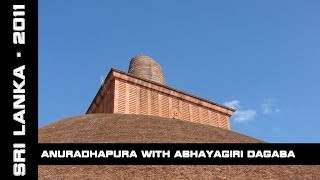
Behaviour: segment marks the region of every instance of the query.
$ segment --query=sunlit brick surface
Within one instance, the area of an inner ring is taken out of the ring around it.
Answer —
[[[152,81],[136,77],[124,72],[118,70],[112,69],[109,74],[105,82],[99,91],[86,113],[109,113],[132,114],[138,114],[156,116],[178,119],[203,124],[214,126],[226,129],[230,129],[229,117],[233,114],[234,110],[218,104],[186,93]]]

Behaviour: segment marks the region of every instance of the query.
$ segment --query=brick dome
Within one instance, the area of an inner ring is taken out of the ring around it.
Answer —
[[[146,79],[165,85],[165,79],[164,74],[160,65],[156,62],[150,57],[145,55],[137,55],[131,59],[129,68],[128,73],[137,77],[143,78]]]

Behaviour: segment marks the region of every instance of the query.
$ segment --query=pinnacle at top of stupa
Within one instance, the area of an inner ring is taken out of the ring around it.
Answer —
[[[139,54],[131,59],[129,67],[128,73],[137,77],[143,78],[146,79],[165,85],[165,77],[162,69],[160,65],[154,60],[150,57],[146,55],[143,54]]]

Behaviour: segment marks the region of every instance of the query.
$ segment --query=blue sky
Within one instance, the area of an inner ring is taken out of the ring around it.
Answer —
[[[132,1],[104,1],[94,0],[90,1],[62,0],[49,1],[39,0],[39,126],[41,127],[60,119],[85,113],[100,86],[100,77],[106,75],[112,67],[120,70],[127,71],[130,59],[134,56],[141,53],[149,55],[162,65],[168,85],[181,90],[216,102],[234,107],[238,110],[231,119],[232,130],[269,142],[320,142],[320,120],[319,116],[320,90],[320,1],[273,0],[269,1],[242,0],[217,1],[207,0],[171,1],[167,0],[155,1],[142,0]]]

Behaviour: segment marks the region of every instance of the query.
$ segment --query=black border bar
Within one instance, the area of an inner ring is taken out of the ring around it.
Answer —
[[[270,144],[266,143],[256,144],[190,144],[113,144],[74,144],[39,144],[38,155],[38,163],[41,165],[320,165],[320,144]],[[176,150],[180,151],[184,150],[188,151],[203,150],[242,150],[244,154],[242,158],[194,158],[174,158]],[[63,151],[66,152],[66,150],[74,152],[79,151],[95,151],[100,152],[100,150],[105,151],[117,151],[121,150],[130,151],[134,150],[137,154],[137,158],[133,157],[130,158],[124,157],[115,158],[112,156],[105,157],[105,156],[86,158],[72,157],[68,156],[67,158],[63,155]],[[280,150],[290,152],[288,151],[293,151],[295,156],[286,158],[263,158],[259,157],[255,158],[247,158],[247,151],[249,150],[257,152],[267,150],[273,152],[275,151],[280,152]],[[170,151],[170,157],[150,158],[143,158],[142,155],[141,150],[153,150]],[[51,152],[60,152],[60,159],[53,155],[54,156],[48,156],[51,149]]]
[[[2,66],[5,70],[7,77],[5,80],[7,87],[5,106],[7,129],[6,128],[8,139],[6,149],[7,167],[7,173],[8,179],[12,179],[15,177],[30,179],[37,179],[38,175],[38,168],[36,155],[38,140],[38,0],[12,0],[3,2],[7,16],[6,21],[6,36],[5,40],[6,46],[5,54],[2,60],[6,62],[6,66]],[[24,101],[22,97],[21,105],[25,107],[21,109],[14,107],[14,102],[18,101],[13,95],[20,95],[24,96]],[[25,80],[14,75],[14,70],[22,66],[20,73],[24,74]],[[23,121],[19,122],[13,118],[16,113],[24,109],[24,113],[21,112],[20,117]],[[18,88],[14,85],[14,81],[25,91],[15,92],[13,90]],[[19,131],[22,133],[14,134],[13,131]],[[23,127],[26,131],[23,133]]]

